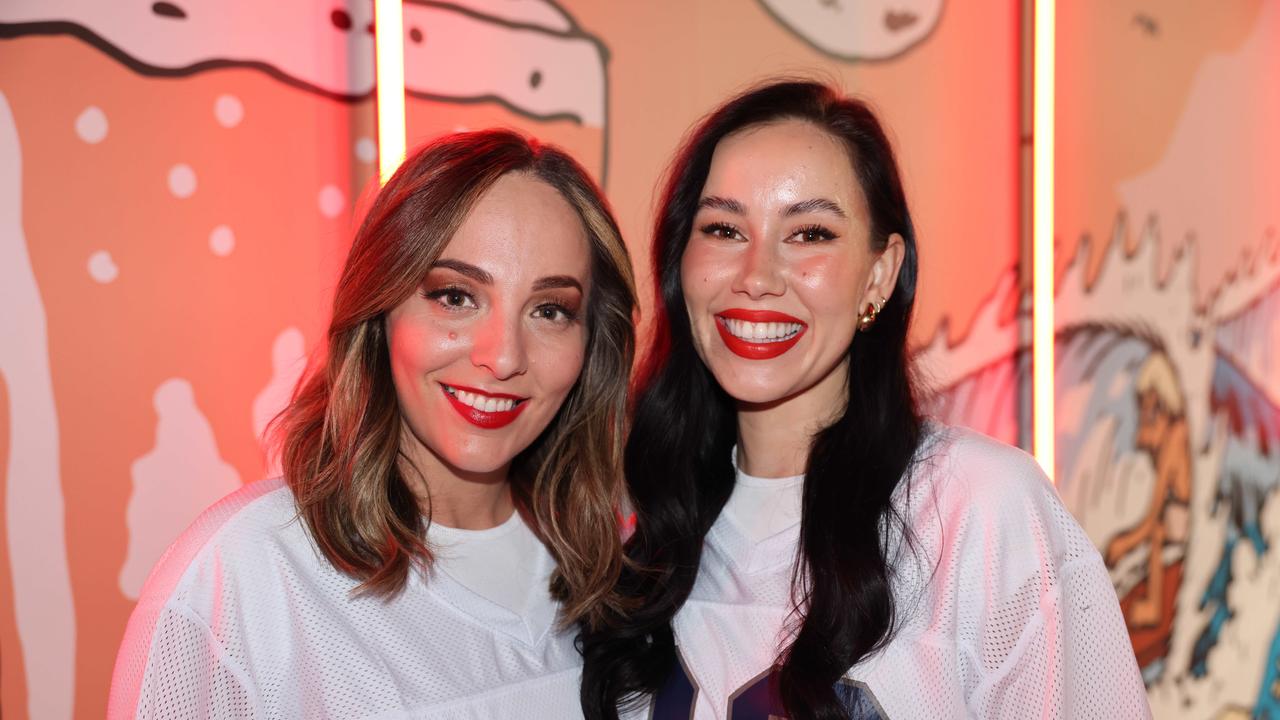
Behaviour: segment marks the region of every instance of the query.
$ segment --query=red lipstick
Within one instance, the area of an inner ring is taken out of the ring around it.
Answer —
[[[513,395],[502,393],[492,393],[464,386],[452,385],[446,385],[441,383],[442,390],[455,410],[466,420],[474,425],[486,429],[495,429],[508,425],[516,419],[526,405],[524,401],[528,399]],[[488,398],[517,401],[510,410],[487,412],[464,404],[455,394],[460,391]]]
[[[795,317],[775,311],[738,309],[734,308],[716,314],[716,326],[721,338],[730,351],[746,359],[761,360],[775,358],[786,352],[794,346],[807,329],[807,324]],[[766,341],[745,339],[736,336],[729,330],[728,323],[731,320],[759,323],[776,323],[799,324],[799,330],[785,339],[774,339]]]

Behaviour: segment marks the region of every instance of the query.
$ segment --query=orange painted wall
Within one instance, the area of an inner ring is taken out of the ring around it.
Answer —
[[[187,0],[185,20],[76,0],[16,1],[0,7],[0,165],[0,208],[0,269],[0,322],[0,712],[6,717],[101,717],[115,651],[145,569],[196,513],[226,491],[271,473],[257,435],[322,337],[329,294],[362,203],[374,189],[371,8],[362,0],[252,8]],[[1188,446],[1190,534],[1161,549],[1169,568],[1156,623],[1131,610],[1150,594],[1153,554],[1140,546],[1109,560],[1161,717],[1216,717],[1269,708],[1267,666],[1280,617],[1262,592],[1280,583],[1277,557],[1251,538],[1280,538],[1280,507],[1273,499],[1280,437],[1266,445],[1280,398],[1273,348],[1280,347],[1279,197],[1280,41],[1275,3],[1059,3],[1057,139],[1060,490],[1104,553],[1143,517],[1182,512],[1155,493],[1160,460],[1137,441],[1140,370],[1158,355],[1170,359],[1194,443]],[[461,128],[509,124],[567,148],[604,182],[644,282],[655,186],[685,129],[722,98],[768,75],[798,73],[828,79],[877,106],[898,144],[921,245],[921,289],[913,341],[937,394],[929,407],[939,416],[1016,443],[1025,436],[1027,311],[1020,273],[1026,125],[1021,119],[1025,20],[1019,4],[916,0],[889,7],[867,0],[809,7],[822,21],[872,29],[843,53],[820,50],[810,25],[787,26],[760,0],[626,2],[469,0],[446,3],[406,3],[408,122],[411,143]],[[1212,580],[1224,566],[1235,580],[1219,593]],[[1236,615],[1217,623],[1217,608],[1230,605]],[[452,42],[447,64],[433,52]]]

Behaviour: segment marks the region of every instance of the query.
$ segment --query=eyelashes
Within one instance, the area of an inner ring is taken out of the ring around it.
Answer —
[[[800,238],[801,242],[808,243],[829,241],[835,239],[839,236],[824,226],[814,224],[802,227],[797,230],[790,236],[794,238]]]
[[[720,222],[706,224],[699,230],[704,234],[716,238],[729,240],[741,238],[741,233],[733,226],[729,224]]]
[[[420,292],[423,297],[436,303],[447,312],[461,312],[478,308],[479,306],[471,290],[465,286],[452,284],[433,289],[424,289]],[[561,325],[573,324],[579,320],[579,310],[577,305],[558,301],[545,301],[536,305],[531,313],[532,317]]]
[[[535,308],[534,313],[535,317],[557,323],[562,324],[570,324],[578,321],[578,315],[577,311],[563,304],[554,302],[550,302],[539,305]]]
[[[454,311],[477,307],[475,300],[469,289],[458,285],[446,285],[446,286],[431,290],[425,290],[421,293],[426,299],[434,301],[447,310]]]
[[[795,240],[802,244],[808,244],[831,241],[838,238],[838,234],[823,225],[811,224],[795,229],[786,239],[790,241]],[[733,240],[744,239],[739,229],[730,224],[722,222],[713,222],[702,226],[698,229],[703,234],[716,239]]]

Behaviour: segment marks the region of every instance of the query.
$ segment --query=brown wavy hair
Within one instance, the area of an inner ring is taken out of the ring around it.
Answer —
[[[401,449],[402,422],[391,374],[383,317],[416,290],[479,198],[505,173],[526,173],[554,187],[576,211],[588,236],[592,262],[586,321],[588,337],[581,375],[546,431],[514,460],[509,478],[515,500],[557,562],[550,591],[562,604],[561,624],[584,622],[595,626],[616,604],[612,589],[622,565],[617,511],[622,482],[621,461],[627,386],[634,348],[635,288],[629,256],[605,198],[580,165],[562,151],[504,129],[450,135],[416,150],[379,192],[356,235],[335,293],[326,354],[298,384],[290,406],[276,419],[284,477],[295,496],[299,512],[319,549],[334,567],[361,582],[356,592],[392,596],[403,588],[411,570],[428,568],[434,557],[424,535],[430,520],[430,502],[415,495],[405,476],[408,459]]]

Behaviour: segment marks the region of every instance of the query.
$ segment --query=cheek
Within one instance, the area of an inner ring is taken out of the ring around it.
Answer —
[[[714,251],[703,243],[691,242],[687,247],[682,257],[681,266],[681,276],[682,290],[687,302],[691,306],[700,306],[714,296],[722,287],[726,278],[732,276],[732,259],[725,253]]]
[[[583,366],[585,355],[586,333],[584,326],[578,325],[575,330],[564,332],[562,336],[552,336],[541,338],[530,344],[530,367],[536,370],[536,382],[543,391],[550,394],[558,394],[567,393],[577,381]]]
[[[465,351],[468,341],[467,333],[454,329],[445,328],[422,318],[402,318],[388,323],[388,348],[394,373],[397,377],[421,374],[446,365]]]
[[[830,256],[816,256],[797,261],[792,267],[793,280],[797,291],[803,295],[804,303],[819,318],[829,314],[843,315],[856,315],[856,308],[865,282],[866,268],[857,266],[847,258]]]

